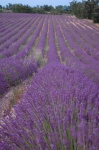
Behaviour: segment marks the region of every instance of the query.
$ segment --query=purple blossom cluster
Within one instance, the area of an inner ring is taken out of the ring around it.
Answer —
[[[3,75],[3,73],[2,75],[0,71],[0,94],[1,94],[5,93],[3,92],[7,90],[8,86],[8,84]]]
[[[8,83],[9,87],[12,85],[14,85],[18,82],[22,80],[24,80],[30,75],[35,72],[37,72],[37,62],[36,64],[35,60],[32,59],[32,62],[29,62],[27,65],[22,62],[24,61],[19,60],[21,61],[14,59],[2,59],[0,62],[0,73],[2,73],[3,77],[6,81]],[[0,81],[3,85],[3,82],[0,77]],[[1,86],[0,89],[1,92],[3,90]]]
[[[1,13],[0,18],[3,22],[0,22],[0,88],[0,94],[2,94],[6,91],[8,87],[12,86],[36,72],[36,73],[27,91],[23,96],[21,100],[14,108],[14,112],[2,117],[2,122],[0,119],[0,150],[98,150],[99,148],[99,74],[99,57],[98,59],[99,51],[99,28],[94,26],[83,20],[82,22],[71,16],[27,14],[5,14]],[[41,57],[48,60],[47,65],[42,68],[39,72],[37,70],[41,63],[39,59]],[[60,64],[65,62],[65,65]],[[97,83],[96,85],[93,81]]]
[[[40,31],[42,27],[43,21],[39,19],[37,20],[36,21],[36,22],[33,29],[33,26],[32,29],[34,32],[32,36],[28,42],[24,47],[24,48],[19,51],[14,57],[17,59],[23,59],[28,55],[29,55],[31,49],[35,42],[35,41],[39,35],[40,33]],[[35,28],[36,28],[36,29],[35,30]]]
[[[49,16],[48,29],[48,51],[47,55],[48,63],[58,62],[61,60],[59,60],[56,48],[55,40],[55,36],[53,22],[53,17],[51,16]]]
[[[65,61],[67,66],[68,66],[74,69],[81,71],[84,67],[83,63],[81,62],[76,58],[75,57],[70,51],[68,45],[67,46],[63,35],[64,31],[62,31],[63,27],[61,24],[60,26],[58,21],[56,17],[56,20],[54,22],[56,29],[57,33],[56,31],[56,34],[58,38],[58,44],[60,51],[61,56],[63,63]],[[67,35],[68,37],[68,34]]]
[[[36,19],[38,18],[35,16],[34,17],[31,21],[31,18],[29,18],[24,22],[22,23],[21,21],[19,27],[15,28],[17,29],[14,29],[14,31],[12,30],[14,32],[16,30],[17,34],[13,35],[15,36],[10,37],[9,41],[7,38],[7,41],[3,40],[5,41],[4,44],[1,44],[0,49],[1,49],[1,53],[0,54],[2,57],[2,58],[7,57],[9,57],[16,54],[20,52],[19,50],[20,46],[24,44],[31,34],[40,22],[40,19]],[[4,46],[7,44],[7,47]],[[29,20],[29,24],[28,22]],[[18,22],[17,25],[18,26]],[[10,34],[9,32],[8,34]],[[5,35],[4,37],[6,37]]]
[[[47,15],[44,19],[44,23],[39,37],[39,40],[35,48],[36,50],[41,52],[44,58],[44,50],[46,42],[47,35],[48,29],[48,17]]]
[[[57,63],[52,64],[54,65],[48,65],[43,68],[34,78],[28,90],[23,97],[22,102],[16,105],[14,109],[15,109],[15,115],[14,117],[10,115],[6,118],[3,118],[3,122],[0,126],[0,150],[42,150],[76,150],[74,149],[81,150],[98,150],[99,146],[99,89],[97,85],[89,80],[87,77],[79,72]]]
[[[92,80],[98,84],[99,84],[99,62],[97,58],[98,58],[98,49],[96,49],[89,45],[89,41],[86,40],[86,43],[84,40],[84,35],[86,35],[82,33],[80,27],[78,29],[78,24],[76,24],[76,20],[74,18],[73,23],[71,17],[64,17],[63,15],[63,18],[59,16],[57,17],[55,17],[54,22],[56,29],[57,33],[56,31],[59,46],[60,50],[61,58],[62,56],[62,61],[66,63],[66,65],[67,65],[78,70],[83,72],[84,73]],[[89,51],[91,51],[91,55],[89,55],[86,53],[87,49]],[[86,51],[85,50],[86,44],[87,46],[87,47]],[[98,36],[99,32],[97,34]],[[97,42],[98,46],[99,46],[99,45]],[[82,44],[82,48],[81,46]],[[98,31],[98,28],[97,30]]]
[[[9,86],[9,87],[18,83],[21,81],[22,81],[35,72],[37,72],[38,64],[38,62],[39,60],[36,61],[34,57],[34,54],[31,55],[33,55],[30,60],[30,57],[28,57],[30,51],[32,47],[35,42],[36,38],[39,36],[41,28],[42,28],[43,24],[43,20],[41,20],[40,18],[34,16],[34,17],[30,23],[25,27],[21,30],[24,30],[25,33],[25,31],[31,24],[31,28],[30,28],[28,32],[27,32],[17,41],[13,44],[6,50],[5,50],[2,52],[0,54],[1,57],[5,55],[5,58],[2,58],[0,61],[0,73],[2,73],[4,79],[7,83]],[[33,32],[33,34],[29,41],[28,42],[23,49],[22,49],[18,52],[17,52],[19,47],[22,43],[23,42],[29,37],[30,32]],[[1,91],[4,93],[6,90],[5,91],[1,85],[0,90]],[[18,33],[18,38],[20,37],[19,35],[24,33],[20,30],[19,34]],[[13,43],[10,38],[9,42]],[[3,82],[1,79],[1,83],[3,86]],[[28,19],[26,22],[27,25],[28,21]],[[42,19],[45,17],[43,16],[42,16]],[[34,26],[32,26],[33,23]],[[31,19],[30,17],[29,19]],[[24,23],[23,25],[25,25]],[[13,57],[10,57],[11,56]]]
[[[99,42],[99,38],[95,35],[97,35],[96,33],[93,28],[89,27],[90,26],[84,26],[86,27],[82,28],[83,24],[82,26],[81,24],[77,22],[77,25],[76,22],[73,22],[75,23],[75,27],[73,23],[69,24],[67,23],[65,23],[65,26],[69,31],[72,36],[72,38],[75,38],[75,40],[78,44],[78,45],[77,47],[77,43],[75,47],[72,47],[79,50],[80,47],[81,49],[86,50],[87,48],[87,54],[82,51],[81,55],[84,55],[87,59],[86,58],[85,63],[89,63],[87,62],[89,61],[90,64],[90,59],[94,58],[95,59],[97,60],[96,54],[99,55],[98,53],[98,49],[96,45],[98,44],[99,47],[98,40]],[[91,28],[92,31],[90,31],[90,28]],[[95,33],[91,32],[94,31]],[[84,60],[83,58],[82,61]],[[78,30],[79,28],[79,32]],[[92,59],[91,61],[93,61]],[[93,36],[90,36],[91,35]],[[94,40],[95,39],[97,40]],[[88,61],[87,60],[88,58]]]

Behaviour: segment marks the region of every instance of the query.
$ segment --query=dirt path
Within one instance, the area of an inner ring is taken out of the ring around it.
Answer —
[[[22,97],[22,96],[26,91],[28,87],[28,86],[30,83],[33,77],[31,77],[29,78],[23,82],[21,84],[14,87],[11,87],[7,93],[2,97],[0,99],[0,119],[2,115],[6,116],[8,112],[10,112],[13,106],[19,102]]]

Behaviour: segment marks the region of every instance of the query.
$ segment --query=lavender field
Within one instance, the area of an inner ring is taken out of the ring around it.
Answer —
[[[0,150],[99,150],[99,27],[86,20],[77,19],[76,17],[68,15],[49,15],[35,14],[1,13],[0,16],[0,98],[0,110],[3,107],[2,103],[6,104],[4,96],[12,89],[17,86],[21,86],[24,81],[30,80],[21,96],[21,97],[10,109],[6,108],[6,116],[2,110],[2,116],[0,120]]]

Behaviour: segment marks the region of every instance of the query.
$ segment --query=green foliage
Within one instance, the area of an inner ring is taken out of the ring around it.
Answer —
[[[11,8],[13,12],[22,13],[31,13],[32,11],[31,7],[27,5],[18,4],[14,4],[14,6],[13,4]]]
[[[64,5],[63,8],[63,13],[70,13],[70,6],[68,6]]]
[[[2,9],[0,9],[0,14],[2,11]]]
[[[2,5],[0,5],[0,14],[2,11]]]
[[[99,23],[99,6],[96,6],[94,10],[93,17],[93,22],[95,23]]]
[[[70,4],[70,8],[71,14],[75,15],[77,17],[82,18],[93,19],[93,22],[99,22],[99,0],[90,0],[79,2],[78,2],[75,0],[73,0]]]
[[[63,12],[63,6],[61,5],[57,6],[56,7],[56,11],[60,14],[64,13]]]
[[[95,23],[99,23],[99,13],[93,13],[93,22]]]
[[[37,5],[36,7],[31,7],[27,5],[17,4],[13,4],[9,3],[4,9],[5,10],[12,10],[13,12],[20,13],[31,13],[46,14],[58,14],[69,13],[70,7],[68,6],[64,6],[60,5],[55,7],[54,9],[54,7],[50,5],[51,6],[46,5],[40,6]],[[2,7],[0,4],[1,8],[2,8]]]
[[[45,14],[45,12],[42,8],[34,7],[32,9],[32,13]]]
[[[45,10],[43,11],[49,12],[55,9],[54,8],[54,7],[50,5],[51,6],[45,5],[44,6],[40,6]]]
[[[0,5],[0,9],[2,9],[2,5]]]

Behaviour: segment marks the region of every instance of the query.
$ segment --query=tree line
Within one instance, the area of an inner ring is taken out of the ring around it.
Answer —
[[[34,7],[30,7],[29,5],[16,4],[12,4],[8,3],[10,4],[6,5],[6,7],[2,7],[0,4],[0,8],[2,8],[4,10],[12,10],[12,12],[21,13],[32,13],[45,14],[49,14],[47,13],[52,14],[57,14],[70,13],[69,10],[70,10],[69,6],[64,6],[60,5],[55,7],[55,9],[52,5],[48,6],[49,5],[38,6],[38,5]]]
[[[71,13],[73,14],[77,17],[80,18],[84,18],[91,19],[94,21],[92,22],[96,22],[99,23],[99,0],[82,0],[82,2],[78,2],[75,0],[74,0],[70,3]]]
[[[95,22],[98,22],[99,24],[99,0],[82,0],[82,2],[78,2],[75,0],[73,0],[74,1],[70,2],[70,5],[69,6],[63,5],[65,6],[59,5],[55,7],[46,5],[40,6],[31,7],[28,5],[16,4],[12,4],[10,3],[4,7],[0,5],[0,11],[6,10],[18,13],[31,13],[48,14],[72,14],[79,18],[83,18],[92,19],[94,23]]]

